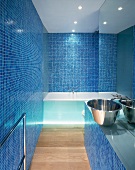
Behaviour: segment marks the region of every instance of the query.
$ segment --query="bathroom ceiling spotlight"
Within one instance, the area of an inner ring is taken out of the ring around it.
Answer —
[[[78,5],[78,9],[81,10],[82,8],[81,4],[79,7]]]
[[[118,9],[119,11],[123,9],[124,8],[120,7]]]
[[[77,24],[77,21],[74,21],[74,24]]]
[[[16,31],[17,33],[21,33],[25,31],[22,29],[17,29]]]
[[[14,21],[12,20],[8,20],[7,19],[6,24],[10,25],[14,24]]]
[[[102,23],[105,25],[108,23],[105,21]]]
[[[75,30],[72,30],[72,32],[75,32]]]

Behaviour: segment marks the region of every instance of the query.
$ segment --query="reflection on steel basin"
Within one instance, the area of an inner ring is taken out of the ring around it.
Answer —
[[[92,114],[95,121],[100,125],[109,126],[113,124],[114,124],[114,123],[119,112],[121,108],[122,108],[120,104],[112,100],[96,99],[92,99],[94,100],[89,100],[87,103],[87,104],[91,109]]]
[[[135,123],[135,100],[120,100],[119,102],[121,103],[123,107],[122,106],[124,114],[126,118],[129,122],[130,123]]]

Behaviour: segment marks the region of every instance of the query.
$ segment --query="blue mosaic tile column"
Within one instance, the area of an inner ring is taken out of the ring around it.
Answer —
[[[46,29],[45,28],[44,26],[43,37],[43,77],[42,75],[43,79],[43,92],[47,93],[49,89],[48,78],[49,74],[48,65],[48,33]]]
[[[82,92],[93,92],[98,91],[99,66],[98,61],[99,60],[98,55],[99,49],[98,51],[99,45],[99,35],[97,34],[83,33],[79,34],[48,34],[48,39],[49,45],[48,43],[49,59],[49,70],[50,74],[49,79],[49,91],[52,92],[69,92],[73,91]]]
[[[42,107],[43,107],[42,96],[43,85],[42,78],[42,70],[43,60],[42,56],[43,46],[43,26],[39,17],[35,9],[31,0],[0,0],[0,107],[0,142],[4,137],[21,115],[24,111],[27,115],[26,116],[27,125],[26,127],[27,159],[27,170],[29,169],[30,164],[42,125],[43,116]],[[0,150],[0,170],[16,170],[19,164],[21,158],[23,154],[23,146],[22,141],[23,139],[22,122],[18,125],[17,129],[10,138]]]
[[[113,34],[99,34],[99,91],[102,92],[111,92],[116,91],[116,87],[117,73],[117,35]]]
[[[86,105],[85,106],[85,144],[86,150],[90,164],[92,170],[125,170],[124,166],[123,165],[118,157],[114,151],[112,147],[108,141],[105,135],[98,124],[95,122],[90,111]]]

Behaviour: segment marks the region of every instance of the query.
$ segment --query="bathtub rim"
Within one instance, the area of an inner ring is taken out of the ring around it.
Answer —
[[[48,92],[47,94],[46,92],[44,96],[43,94],[43,101],[87,101],[93,99],[98,99],[100,98],[109,99],[113,98],[112,94],[119,94],[116,92],[73,92],[75,93],[71,92]]]

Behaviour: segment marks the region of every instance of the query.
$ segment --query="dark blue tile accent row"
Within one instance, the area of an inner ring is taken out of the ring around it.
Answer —
[[[134,49],[133,56],[133,99],[135,99],[135,25],[133,28],[133,45],[134,43],[133,48],[134,48],[133,51]]]
[[[93,92],[98,91],[99,68],[98,59],[99,61],[98,55],[99,57],[99,35],[97,34],[84,33],[82,34],[48,34],[48,38],[49,64],[49,74],[50,72],[49,81],[49,91],[52,92],[65,92],[69,91],[88,92]]]
[[[125,168],[118,157],[107,139],[105,135],[98,124],[96,123],[95,122],[91,113],[87,106],[85,104],[85,144],[86,150],[90,164],[92,170],[125,170]]]
[[[27,170],[29,169],[30,164],[34,151],[42,125],[41,123],[43,119],[42,108],[43,107],[42,96],[43,85],[42,78],[42,70],[43,60],[42,56],[43,46],[43,26],[39,17],[35,9],[31,0],[0,0],[0,107],[0,142],[24,111],[27,115],[26,121],[27,119],[27,135],[26,139],[27,147]],[[22,145],[23,134],[21,130],[22,126],[22,122],[19,127],[5,144],[0,150],[0,170],[16,170],[20,159],[21,159],[23,146]]]
[[[117,73],[117,35],[113,34],[99,34],[99,91],[104,92],[116,91],[116,87]]]

